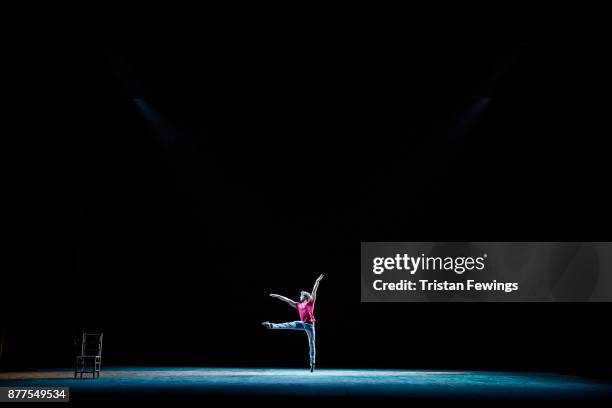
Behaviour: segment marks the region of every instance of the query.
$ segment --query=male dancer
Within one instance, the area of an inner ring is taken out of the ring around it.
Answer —
[[[283,296],[275,294],[270,294],[271,297],[279,299],[287,303],[291,306],[297,309],[300,317],[300,321],[296,321],[283,323],[271,323],[267,321],[262,323],[267,329],[279,329],[304,330],[307,334],[309,345],[310,367],[310,373],[314,372],[316,348],[315,347],[315,318],[313,313],[318,286],[324,275],[320,275],[315,282],[312,293],[302,291],[300,295],[300,301],[297,302]]]

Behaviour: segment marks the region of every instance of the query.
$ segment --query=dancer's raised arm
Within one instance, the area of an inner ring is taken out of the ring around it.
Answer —
[[[270,297],[279,299],[280,300],[286,303],[295,308],[296,308],[296,302],[286,297],[276,294],[270,294]]]
[[[324,275],[322,273],[316,280],[313,288],[311,296],[312,296],[312,300],[314,301],[316,300],[316,296],[320,281],[323,279]]]

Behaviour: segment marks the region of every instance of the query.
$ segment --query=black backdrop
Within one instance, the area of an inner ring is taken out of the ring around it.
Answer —
[[[18,268],[4,274],[4,367],[70,366],[75,335],[83,329],[105,331],[105,363],[240,366],[305,366],[307,341],[300,334],[264,331],[261,320],[284,321],[296,317],[287,306],[266,296],[273,291],[296,298],[300,290],[309,290],[318,274],[325,273],[317,304],[319,359],[321,367],[377,367],[548,370],[610,375],[610,304],[361,304],[359,298],[359,241],[607,240],[610,223],[603,106],[597,99],[604,77],[599,46],[585,39],[494,38],[480,34],[469,38],[440,39],[403,36],[399,30],[353,37],[350,33],[318,36],[288,29],[287,33],[226,30],[163,41],[145,35],[120,42],[103,42],[68,51],[47,48],[44,69],[32,67],[48,90],[44,107],[31,102],[25,115],[39,130],[16,141],[19,162],[13,167],[18,194],[22,199],[14,241],[20,244]]]

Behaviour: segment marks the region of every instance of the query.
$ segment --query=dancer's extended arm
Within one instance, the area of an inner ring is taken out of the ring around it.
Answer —
[[[311,295],[314,302],[316,300],[316,296],[320,281],[323,279],[324,275],[322,273],[317,279],[315,282]]]
[[[296,302],[286,297],[276,294],[270,294],[270,297],[279,299],[280,300],[286,303],[295,308],[296,308]]]

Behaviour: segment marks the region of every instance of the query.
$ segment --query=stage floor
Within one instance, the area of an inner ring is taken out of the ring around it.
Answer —
[[[320,397],[324,398],[367,397],[411,398],[418,399],[441,398],[555,400],[563,399],[596,400],[612,400],[612,383],[573,376],[537,373],[458,371],[332,369],[319,369],[312,375],[306,369],[236,368],[119,367],[105,367],[99,379],[92,380],[91,375],[82,379],[73,380],[73,371],[68,369],[9,372],[0,373],[0,386],[53,386],[70,387],[71,400],[155,397],[223,398],[228,397]]]

